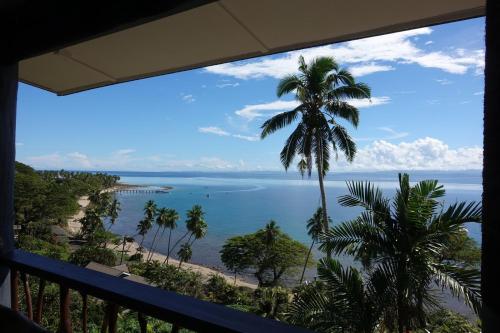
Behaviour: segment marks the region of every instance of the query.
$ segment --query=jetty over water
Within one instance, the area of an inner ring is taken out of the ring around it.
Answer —
[[[146,194],[163,193],[167,193],[171,192],[169,190],[161,189],[121,189],[114,191],[117,193],[122,193],[127,194],[125,193],[136,194]]]

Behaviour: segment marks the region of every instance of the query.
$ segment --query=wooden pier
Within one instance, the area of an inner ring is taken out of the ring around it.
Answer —
[[[114,191],[117,193],[132,194],[150,194],[167,193],[171,192],[169,190],[159,189],[122,189]]]

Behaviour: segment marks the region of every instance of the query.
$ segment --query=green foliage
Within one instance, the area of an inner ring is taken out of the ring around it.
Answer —
[[[20,235],[18,242],[18,247],[23,250],[60,260],[67,260],[70,256],[68,244],[59,244],[29,235]]]
[[[460,315],[449,310],[442,309],[435,312],[429,315],[426,330],[420,329],[415,331],[415,333],[425,333],[429,332],[436,333],[479,333],[481,332],[480,328],[475,325],[471,323],[464,317]]]
[[[223,246],[220,252],[221,256],[221,260],[227,268],[235,274],[235,280],[237,274],[244,272],[247,268],[251,266],[254,260],[252,251],[248,246],[248,239],[244,236],[236,236],[227,240]]]
[[[81,247],[72,253],[69,258],[69,261],[74,264],[82,266],[86,266],[91,261],[99,263],[108,266],[114,266],[117,261],[117,258],[115,252],[109,249],[90,245],[86,245]]]
[[[151,283],[156,286],[163,289],[176,292],[182,294],[197,297],[201,297],[203,294],[203,280],[201,274],[181,269],[172,265],[165,265],[155,261],[144,263],[137,263],[130,265],[129,270],[130,268],[131,273],[143,276]]]
[[[463,239],[466,222],[481,222],[481,206],[476,203],[456,203],[443,210],[440,200],[445,194],[444,188],[435,180],[425,180],[411,186],[408,174],[399,174],[399,188],[392,202],[382,196],[382,192],[369,183],[353,182],[348,183],[349,194],[340,197],[339,201],[343,206],[358,207],[365,209],[357,218],[333,227],[322,237],[321,249],[328,253],[352,255],[381,285],[387,297],[382,318],[385,327],[392,328],[397,327],[398,331],[417,329],[424,326],[428,311],[437,307],[438,301],[433,293],[436,285],[450,290],[453,295],[461,297],[465,303],[478,313],[481,305],[480,280],[480,273],[477,268],[468,266],[466,262],[459,262],[459,256],[451,249],[464,248],[455,239]]]
[[[219,275],[212,275],[204,285],[204,291],[208,299],[213,302],[218,303],[227,304],[231,304],[238,303],[238,289],[228,283],[225,278]]]
[[[257,309],[256,313],[266,318],[275,319],[281,319],[283,314],[287,309],[289,298],[289,294],[288,290],[282,287],[266,287],[257,289],[255,293],[257,305]]]
[[[14,195],[16,218],[16,224],[25,224],[29,222],[43,220],[52,221],[63,224],[67,217],[73,214],[78,208],[77,197],[88,194],[93,190],[101,190],[115,185],[119,177],[99,173],[95,174],[82,172],[52,171],[36,171],[32,168],[16,161],[16,168],[14,190]]]
[[[189,243],[186,243],[181,245],[179,250],[177,253],[177,254],[179,258],[179,267],[181,266],[182,262],[187,262],[191,259],[192,255],[192,249]]]
[[[375,274],[364,277],[357,269],[351,267],[343,268],[339,261],[324,257],[318,264],[319,281],[306,285],[302,285],[296,289],[293,301],[285,318],[293,324],[303,326],[316,331],[325,332],[344,332],[369,333],[374,332],[375,328],[380,321],[383,309],[392,305],[388,301],[388,292],[379,276]]]
[[[296,273],[296,269],[302,265],[307,252],[307,248],[299,242],[294,240],[280,230],[273,220],[264,229],[260,229],[255,233],[231,238],[227,240],[221,252],[221,259],[226,267],[233,271],[237,268],[238,271],[247,270],[252,270],[259,281],[259,285],[264,286],[270,286],[275,285],[279,282],[283,275],[291,275]]]
[[[442,253],[442,260],[462,264],[471,267],[479,267],[481,260],[481,250],[477,244],[472,238],[468,236],[467,232],[464,229],[463,231],[450,236],[449,242],[446,248]]]

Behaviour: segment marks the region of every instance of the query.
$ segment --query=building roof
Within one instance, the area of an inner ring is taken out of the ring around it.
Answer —
[[[152,76],[307,47],[360,38],[484,15],[485,0],[428,0],[412,1],[390,0],[358,0],[344,1],[322,0],[288,0],[285,5],[282,0],[219,0],[182,10],[143,24],[88,40],[47,53],[28,58],[20,62],[20,80],[27,83],[61,95]]]
[[[149,284],[144,277],[128,273],[128,268],[124,269],[123,265],[112,267],[104,265],[95,262],[91,262],[84,267],[89,269],[110,275],[128,280],[144,284],[149,285]]]

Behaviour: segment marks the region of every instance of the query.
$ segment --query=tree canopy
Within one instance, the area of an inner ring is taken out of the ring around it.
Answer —
[[[308,249],[301,243],[295,240],[280,230],[274,221],[270,221],[265,228],[261,229],[254,233],[242,236],[238,236],[228,239],[221,250],[221,259],[226,267],[234,272],[241,272],[244,270],[251,270],[262,286],[270,286],[278,284],[281,278],[286,274],[292,274],[296,273],[298,268],[302,265]]]

